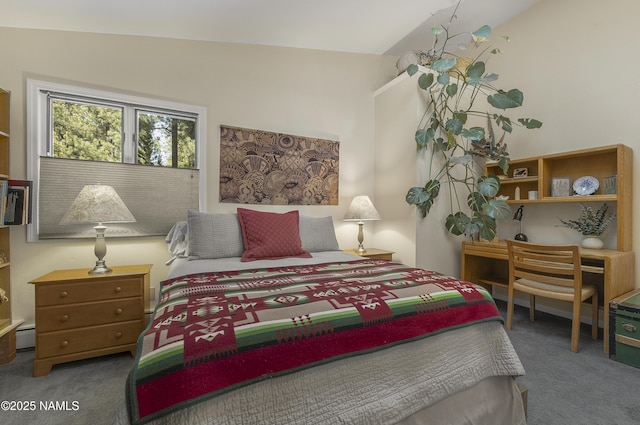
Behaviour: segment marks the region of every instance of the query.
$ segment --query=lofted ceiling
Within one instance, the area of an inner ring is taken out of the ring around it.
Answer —
[[[175,38],[302,48],[358,53],[399,55],[409,50],[427,49],[430,45],[431,27],[447,21],[458,0],[56,0],[0,0],[0,26]],[[484,24],[499,25],[525,10],[538,0],[462,0],[455,26],[471,31]]]

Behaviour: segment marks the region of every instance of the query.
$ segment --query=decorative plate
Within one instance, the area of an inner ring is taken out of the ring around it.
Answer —
[[[577,195],[590,195],[596,192],[599,187],[599,183],[598,179],[592,176],[582,176],[575,181],[573,185],[573,189]]]

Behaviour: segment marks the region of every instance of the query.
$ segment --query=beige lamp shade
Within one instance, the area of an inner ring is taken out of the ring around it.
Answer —
[[[375,207],[369,197],[365,195],[360,195],[354,197],[344,217],[344,221],[358,221],[359,227],[358,240],[359,244],[357,250],[358,254],[365,254],[366,250],[363,245],[364,237],[364,230],[363,232],[364,221],[375,220],[380,220],[381,218]]]
[[[97,258],[95,267],[88,272],[91,274],[101,274],[110,272],[111,270],[106,264],[104,258],[107,252],[105,234],[106,227],[103,223],[135,222],[136,220],[117,193],[113,187],[105,185],[85,185],[65,214],[60,222],[61,225],[95,223],[96,239],[94,251]]]
[[[344,217],[344,221],[357,221],[376,220],[380,220],[381,218],[375,207],[369,197],[365,195],[360,195],[354,197]]]
[[[63,225],[72,224],[103,223],[133,222],[137,221],[117,193],[113,187],[105,185],[86,185],[78,195],[61,220],[59,224]]]

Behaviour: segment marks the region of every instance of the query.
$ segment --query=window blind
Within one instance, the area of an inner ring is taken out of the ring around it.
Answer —
[[[88,184],[103,184],[112,186],[137,220],[133,223],[119,223],[107,224],[106,237],[125,237],[159,235],[166,235],[175,222],[186,220],[188,210],[199,210],[199,171],[194,169],[182,169],[131,164],[88,161],[45,157],[40,157],[40,173],[38,193],[38,235],[40,239],[95,237],[94,225],[59,225],[58,223],[83,187]]]

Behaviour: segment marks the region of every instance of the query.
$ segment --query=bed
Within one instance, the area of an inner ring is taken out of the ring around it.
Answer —
[[[126,399],[113,424],[335,424],[526,424],[525,414],[516,379],[525,372],[503,328],[503,321],[489,293],[482,287],[431,271],[408,267],[397,262],[364,258],[339,251],[331,217],[305,217],[295,211],[279,214],[238,208],[238,214],[210,214],[190,212],[186,222],[177,223],[166,238],[172,256],[168,278],[161,284],[160,298],[148,327],[139,338],[137,354],[126,384]]]

